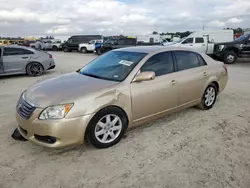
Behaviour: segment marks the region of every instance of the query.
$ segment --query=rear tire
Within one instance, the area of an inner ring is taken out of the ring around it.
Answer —
[[[209,85],[204,92],[201,102],[198,106],[198,108],[205,110],[207,110],[211,109],[214,105],[216,101],[217,97],[218,89],[215,84],[212,83],[210,84]]]
[[[33,76],[38,76],[42,75],[43,71],[44,73],[44,69],[42,65],[43,64],[41,64],[38,62],[32,62],[28,64],[26,68],[26,71],[27,75],[31,76],[35,77]]]
[[[238,57],[237,56],[236,52],[232,51],[229,51],[225,53],[224,58],[225,59],[223,59],[225,64],[234,64],[236,61]]]
[[[128,126],[128,121],[126,116],[122,110],[118,108],[114,107],[109,107],[101,110],[93,117],[89,124],[87,128],[86,133],[87,138],[92,145],[97,148],[107,148],[112,146],[116,144],[120,141],[124,134]]]
[[[64,52],[71,52],[71,50],[66,47],[66,48],[63,49]]]

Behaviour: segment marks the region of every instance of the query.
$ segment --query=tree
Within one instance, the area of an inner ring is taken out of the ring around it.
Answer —
[[[153,31],[152,34],[158,34],[158,32],[157,31]]]

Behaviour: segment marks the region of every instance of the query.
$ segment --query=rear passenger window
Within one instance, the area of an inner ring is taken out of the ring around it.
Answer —
[[[201,55],[197,54],[197,55],[199,62],[200,66],[202,66],[207,65],[207,64],[204,59]]]
[[[20,55],[30,54],[34,54],[32,51],[20,48],[4,48],[4,51],[3,56],[7,56]]]
[[[174,52],[176,59],[176,64],[178,71],[189,69],[197,67],[201,66],[200,65],[198,58],[196,54],[196,53],[185,51],[176,51]]]
[[[163,52],[158,54],[157,54],[149,58],[141,68],[141,72],[150,71],[156,72],[154,73],[156,74],[154,75],[159,76],[167,74],[174,72],[174,66],[171,52]]]
[[[195,43],[204,43],[204,38],[195,38]]]

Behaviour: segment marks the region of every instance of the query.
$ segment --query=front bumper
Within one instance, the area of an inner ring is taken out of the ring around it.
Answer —
[[[16,118],[18,125],[18,129],[21,135],[25,138],[37,144],[41,145],[45,147],[54,148],[59,148],[74,145],[78,145],[84,143],[84,137],[86,128],[93,115],[88,115],[67,119],[66,118],[57,120],[40,120],[37,118],[43,109],[37,108],[33,113],[29,119],[24,119],[16,112]]]

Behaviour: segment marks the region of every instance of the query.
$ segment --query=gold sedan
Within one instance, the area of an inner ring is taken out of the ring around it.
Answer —
[[[83,144],[85,136],[91,144],[98,148],[107,148],[119,142],[127,129],[142,123],[172,112],[193,106],[197,106],[205,110],[211,109],[216,101],[217,95],[225,88],[228,78],[227,69],[223,63],[214,60],[204,54],[186,49],[180,49],[160,46],[148,47],[133,47],[116,50],[111,51],[95,59],[77,71],[47,80],[32,86],[23,92],[17,104],[17,110],[16,117],[18,124],[18,129],[22,136],[31,141],[44,146],[52,148],[65,147],[65,146]]]

